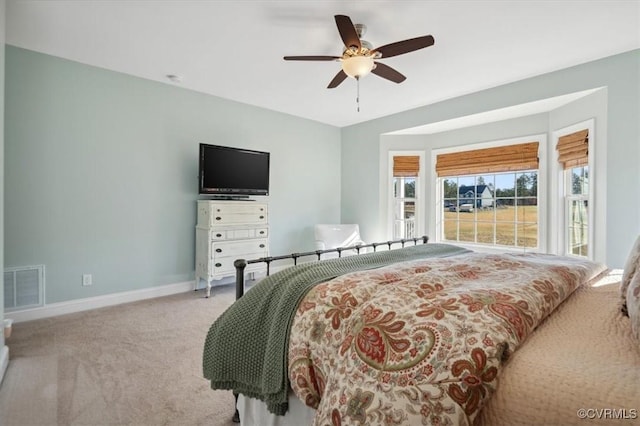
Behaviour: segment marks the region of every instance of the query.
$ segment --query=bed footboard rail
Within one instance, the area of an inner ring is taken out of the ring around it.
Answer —
[[[317,257],[316,261],[320,261],[323,254],[332,253],[338,253],[338,257],[342,257],[342,252],[355,250],[357,255],[362,254],[361,250],[368,248],[372,248],[375,253],[378,247],[387,245],[388,250],[391,250],[393,245],[400,244],[402,248],[408,243],[412,243],[416,245],[419,243],[426,244],[428,241],[428,236],[419,237],[366,244],[360,244],[351,246],[297,253],[293,253],[286,255],[266,257],[248,260],[244,259],[238,259],[233,262],[236,270],[236,300],[243,296],[245,285],[245,269],[249,264],[262,263],[266,263],[266,276],[270,275],[270,267],[272,262],[287,259],[293,259],[293,264],[296,265],[299,258],[313,256]]]

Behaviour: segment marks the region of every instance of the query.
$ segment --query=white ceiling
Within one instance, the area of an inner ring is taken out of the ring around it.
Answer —
[[[640,0],[610,1],[497,0],[493,1],[310,1],[220,1],[98,1],[8,0],[6,11],[6,42],[12,45],[213,95],[342,127],[627,51],[640,47]],[[342,44],[334,20],[334,14],[348,14],[354,23],[362,23],[369,27],[364,38],[376,46],[431,33],[435,39],[435,46],[381,61],[406,75],[407,81],[397,85],[371,74],[360,81],[360,113],[356,109],[356,80],[348,79],[335,89],[325,88],[341,66],[336,62],[294,62],[281,59],[286,55],[341,55]],[[181,75],[182,83],[174,83],[165,78],[169,74]]]

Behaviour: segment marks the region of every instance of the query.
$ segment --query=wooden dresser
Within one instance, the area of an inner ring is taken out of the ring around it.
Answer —
[[[269,256],[269,237],[268,204],[254,201],[237,201],[197,200],[197,206],[195,278],[197,290],[200,279],[206,280],[206,297],[210,296],[212,281],[235,275],[234,261],[239,258],[251,259]],[[257,272],[265,269],[264,264],[252,264],[245,269],[247,273]]]

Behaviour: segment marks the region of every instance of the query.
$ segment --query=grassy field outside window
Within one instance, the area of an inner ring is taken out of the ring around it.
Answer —
[[[450,241],[469,242],[493,245],[500,245],[533,248],[537,247],[538,226],[537,222],[538,206],[507,206],[507,207],[488,210],[477,210],[473,212],[460,212],[444,211],[444,239]]]
[[[443,226],[442,233],[444,241],[457,242],[465,242],[496,246],[538,248],[538,216],[537,171],[499,173],[470,176],[449,177],[441,179],[443,199]]]

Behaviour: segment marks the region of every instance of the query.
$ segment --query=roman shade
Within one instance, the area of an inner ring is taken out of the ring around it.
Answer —
[[[438,155],[436,163],[436,172],[439,177],[454,176],[488,173],[526,170],[537,169],[539,164],[538,153],[539,141],[482,149],[472,150]]]
[[[393,156],[393,177],[417,177],[419,172],[419,156]]]
[[[581,166],[588,164],[588,128],[574,133],[560,137],[557,144],[556,149],[558,152],[558,160],[564,169],[568,169]]]

